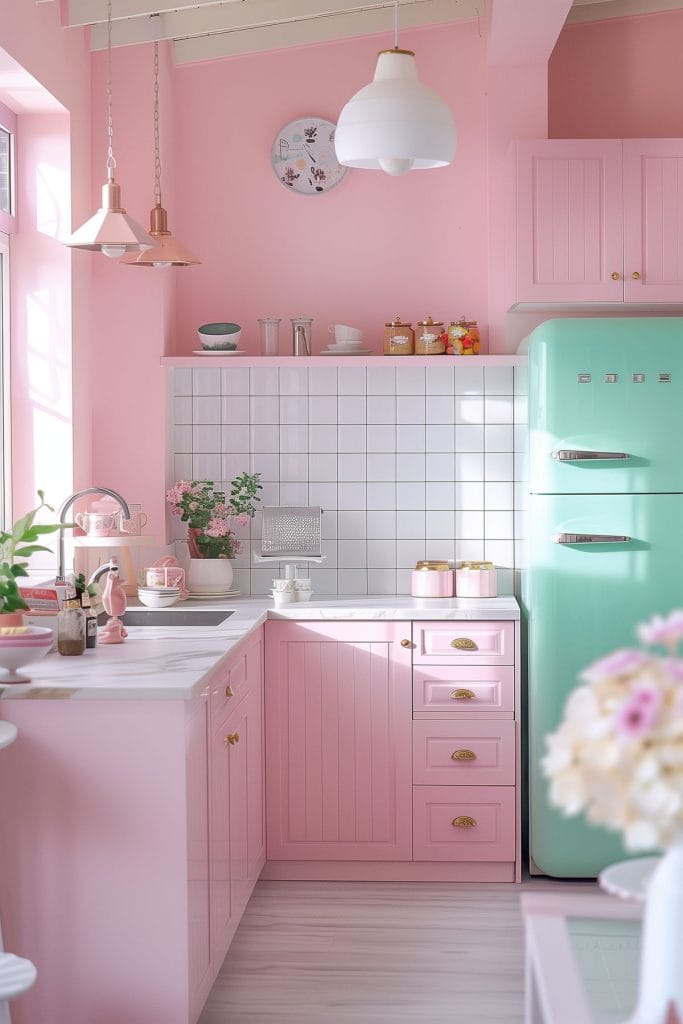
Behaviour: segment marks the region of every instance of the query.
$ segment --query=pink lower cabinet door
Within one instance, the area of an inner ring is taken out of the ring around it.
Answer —
[[[515,721],[466,721],[446,720],[413,722],[413,780],[415,785],[496,786],[515,785]]]
[[[411,859],[411,677],[410,626],[402,623],[336,622],[268,622],[266,651],[266,788],[268,860],[398,861]]]
[[[415,786],[413,800],[414,822],[414,859],[426,861],[485,861],[512,862],[515,858],[515,789],[511,786]]]

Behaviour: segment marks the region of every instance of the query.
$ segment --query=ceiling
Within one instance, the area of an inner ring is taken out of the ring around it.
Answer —
[[[179,64],[370,34],[392,31],[394,0],[206,0],[112,0],[112,45],[119,46],[169,39],[174,40],[174,60]],[[399,0],[401,29],[485,17],[487,0]],[[566,23],[572,23],[683,8],[683,0],[574,0]],[[107,48],[107,0],[67,0],[68,26],[90,26],[91,49],[95,50]],[[35,0],[39,2],[56,2],[52,0]]]

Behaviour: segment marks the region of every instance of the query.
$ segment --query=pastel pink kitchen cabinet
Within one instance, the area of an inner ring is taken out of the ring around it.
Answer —
[[[515,179],[509,260],[511,279],[510,303],[680,303],[683,280],[683,189],[679,186],[683,173],[683,139],[633,140],[527,140],[513,144],[513,172]]]
[[[410,861],[412,856],[411,691],[410,623],[372,622],[273,622],[266,626],[266,784],[268,873],[272,878],[279,862],[367,862]],[[280,876],[302,877],[284,863]]]
[[[0,701],[0,716],[18,725],[19,738],[4,754],[0,790],[0,902],[5,943],[18,954],[30,955],[38,967],[37,984],[11,1007],[13,1024],[195,1024],[264,859],[261,720],[262,680],[262,630],[256,631],[210,677],[202,694],[193,700],[148,700],[46,699]],[[240,732],[237,759],[220,760],[216,743],[223,738],[223,726]],[[239,704],[221,721],[221,702],[232,677],[242,679]]]

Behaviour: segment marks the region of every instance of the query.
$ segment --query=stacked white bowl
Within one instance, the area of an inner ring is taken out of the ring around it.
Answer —
[[[138,586],[138,596],[141,603],[146,606],[152,608],[163,608],[168,607],[176,603],[180,597],[180,588],[177,586],[167,586],[169,587],[160,586],[148,587]]]
[[[339,324],[334,324],[328,328],[329,332],[334,335],[334,343],[329,344],[326,351],[341,354],[351,354],[355,351],[361,351],[363,342],[363,332],[356,328],[347,325]]]
[[[0,668],[7,670],[8,675],[0,675],[0,684],[10,682],[25,681],[25,677],[16,674],[18,669],[45,656],[51,649],[53,642],[53,632],[50,628],[30,626],[11,629],[5,629],[0,635]]]

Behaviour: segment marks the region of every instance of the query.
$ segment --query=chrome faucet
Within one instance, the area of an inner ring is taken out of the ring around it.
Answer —
[[[105,494],[114,498],[121,506],[123,512],[126,519],[130,519],[130,512],[128,504],[120,494],[112,489],[104,487],[90,487],[74,493],[67,498],[59,509],[58,517],[60,524],[66,523],[66,514],[69,509],[80,497],[90,494]],[[64,530],[60,530],[59,535],[59,555],[57,581],[64,582]]]

